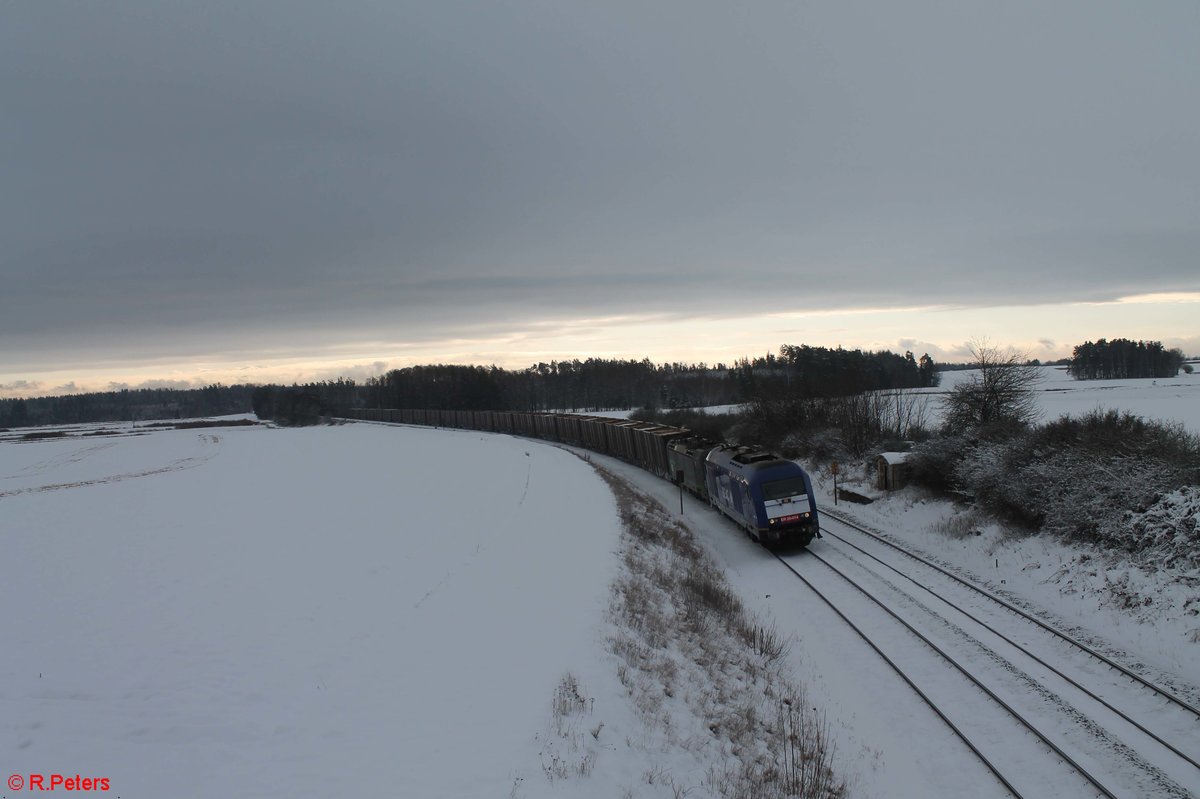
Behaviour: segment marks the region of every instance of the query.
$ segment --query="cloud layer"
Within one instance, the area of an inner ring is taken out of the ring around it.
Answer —
[[[166,358],[204,352],[326,346],[340,342],[470,337],[545,318],[639,314],[693,316],[749,314],[762,309],[1008,305],[1105,300],[1148,292],[1196,291],[1200,240],[1200,107],[1193,100],[1200,75],[1200,6],[1187,2],[1110,8],[1087,3],[655,3],[238,3],[214,0],[200,4],[39,2],[0,9],[0,96],[5,97],[5,190],[0,196],[0,331],[8,359]]]

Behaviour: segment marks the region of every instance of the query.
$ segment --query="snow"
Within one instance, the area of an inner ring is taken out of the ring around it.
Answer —
[[[837,745],[839,769],[851,779],[852,795],[864,797],[1006,796],[1006,791],[923,704],[860,639],[765,552],[702,504],[688,497],[682,517],[701,537],[751,610],[775,621],[781,634],[793,639],[792,665],[813,700],[828,714]],[[843,473],[838,482],[882,499],[870,506],[839,504],[835,510],[881,530],[897,541],[980,577],[991,590],[1038,609],[1092,645],[1126,663],[1142,663],[1149,677],[1183,692],[1195,702],[1200,679],[1200,621],[1200,582],[1193,571],[1148,572],[1125,565],[1106,569],[1085,552],[1040,538],[1015,538],[995,525],[981,525],[978,533],[956,538],[943,530],[961,513],[948,503],[925,500],[910,489],[885,496]],[[675,487],[639,476],[638,469],[598,458],[675,510],[679,505]],[[1036,777],[1046,781],[1046,795],[1091,796],[1079,783],[1050,772]],[[999,757],[1013,759],[1029,746],[1028,736],[1018,731],[998,734]],[[834,508],[832,476],[818,471],[813,475],[819,508]],[[1150,605],[1131,606],[1121,599],[1122,585],[1154,598]],[[1180,738],[1175,744],[1194,752],[1198,742]],[[949,704],[975,702],[969,691]],[[817,540],[809,549],[822,552],[826,544]]]
[[[664,704],[671,734],[649,726],[620,679],[611,646],[610,587],[623,573],[621,524],[612,492],[587,462],[562,449],[501,435],[370,424],[300,429],[119,430],[107,436],[0,442],[0,539],[8,566],[0,594],[0,762],[13,774],[78,774],[109,779],[115,796],[513,796],[706,796],[707,732],[689,713],[681,695]],[[769,554],[700,502],[687,497],[682,515],[749,609],[792,643],[784,665],[828,724],[836,746],[835,765],[857,797],[1005,796],[1005,790],[901,681]],[[838,481],[881,501],[836,508],[1059,619],[1105,650],[1187,691],[1200,684],[1200,584],[1193,569],[1142,569],[1039,538],[1021,538],[908,490],[884,496],[844,469]],[[627,464],[590,456],[647,492],[680,518],[678,489]],[[832,475],[813,472],[819,507],[832,507]],[[578,701],[560,715],[553,704],[567,684],[578,685]],[[1070,783],[1055,788],[1063,796],[1090,795]],[[1181,520],[1196,510],[1181,499]]]
[[[792,641],[791,664],[810,697],[827,714],[837,745],[837,768],[849,777],[852,796],[920,799],[951,796],[1001,797],[1009,795],[990,773],[964,749],[951,732],[924,705],[918,696],[887,671],[887,666],[768,553],[704,504],[688,495],[682,519],[698,533],[750,610],[775,622],[781,634]],[[596,460],[637,484],[668,507],[679,508],[677,489],[666,482],[643,478],[636,468],[605,458]]]
[[[1065,367],[1045,366],[1041,368],[1041,381],[1034,387],[1042,421],[1050,421],[1064,415],[1078,416],[1094,410],[1114,409],[1150,419],[1179,423],[1192,433],[1200,433],[1200,374],[1180,373],[1173,378],[1112,380],[1076,380],[1067,373]],[[958,384],[972,379],[978,374],[978,370],[943,371],[941,385],[935,389],[927,389],[922,392],[937,396],[947,394]]]
[[[1129,412],[1146,418],[1179,423],[1192,433],[1200,433],[1200,372],[1190,375],[1182,372],[1174,378],[1082,381],[1073,379],[1063,366],[1045,366],[1040,369],[1042,379],[1034,388],[1041,421],[1050,421],[1064,415],[1078,416],[1094,410],[1114,409]],[[956,386],[977,376],[978,370],[957,370],[941,372],[941,385],[935,388],[913,390],[930,398],[930,425],[940,425],[942,409],[940,400]],[[743,405],[721,405],[702,409],[711,414],[735,413],[743,409]],[[601,412],[586,414],[612,418],[628,418],[633,410]]]
[[[114,792],[127,796],[506,796],[546,720],[553,689],[568,668],[590,679],[598,658],[596,632],[616,565],[619,526],[608,487],[572,454],[507,438],[455,432],[354,425],[296,430],[162,431],[135,437],[0,444],[0,535],[9,567],[0,588],[0,641],[0,761],[18,774],[76,773],[109,778]]]
[[[1137,662],[1184,683],[1200,688],[1200,578],[1194,568],[1140,567],[1119,556],[1105,557],[1096,550],[1064,544],[1044,536],[1023,536],[951,504],[929,499],[913,488],[884,497],[862,484],[856,488],[882,499],[868,506],[839,504],[837,510],[921,552],[977,576],[996,592],[1016,596],[1049,612],[1087,638],[1103,641],[1125,653],[1122,662]],[[822,507],[831,506],[832,479],[821,475],[813,481],[827,495]]]

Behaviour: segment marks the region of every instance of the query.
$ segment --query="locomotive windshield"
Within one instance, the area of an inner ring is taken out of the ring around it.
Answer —
[[[804,482],[802,477],[793,477],[785,479],[762,483],[762,491],[764,500],[776,500],[806,494]]]

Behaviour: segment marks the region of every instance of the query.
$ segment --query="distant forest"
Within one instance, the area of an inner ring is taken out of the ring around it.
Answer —
[[[512,410],[521,411],[699,407],[747,402],[764,394],[809,397],[849,395],[872,390],[936,386],[940,376],[932,358],[881,352],[784,345],[779,354],[739,361],[731,367],[724,364],[655,364],[648,360],[579,359],[535,364],[524,370],[508,370],[493,366],[428,365],[397,369],[359,384],[349,379],[288,386],[213,386],[192,390],[146,389],[27,399],[0,399],[0,428],[71,423],[181,418],[255,412],[259,417],[287,424],[309,424],[353,407]]]
[[[1109,341],[1104,339],[1094,342],[1086,342],[1075,347],[1068,368],[1071,375],[1080,380],[1101,379],[1161,378],[1175,377],[1182,367],[1190,373],[1191,368],[1186,366],[1184,353],[1178,349],[1166,350],[1160,341],[1135,341],[1120,338]]]
[[[727,364],[654,364],[649,360],[589,359],[537,363],[519,371],[492,366],[426,365],[393,370],[359,384],[349,379],[287,386],[215,385],[200,389],[139,389],[27,399],[0,399],[0,429],[56,424],[189,418],[255,412],[259,417],[287,424],[310,424],[353,407],[541,411],[549,410],[582,411],[635,408],[670,409],[747,403],[758,400],[846,397],[871,391],[936,387],[944,369],[956,367],[935,363],[931,356],[785,344],[776,352]],[[1078,345],[1067,365],[1077,379],[1106,379],[1174,376],[1181,368],[1190,371],[1180,350],[1166,350],[1160,342],[1103,339]]]
[[[192,418],[247,413],[250,409],[254,386],[231,386],[213,385],[205,388],[188,390],[168,389],[139,389],[23,399],[0,399],[0,428],[104,422]]]

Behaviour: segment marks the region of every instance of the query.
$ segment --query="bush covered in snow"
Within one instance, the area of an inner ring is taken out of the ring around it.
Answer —
[[[1200,568],[1200,486],[1190,485],[1162,496],[1146,510],[1129,513],[1124,520],[1127,533],[1134,548],[1153,560],[1165,566],[1180,565],[1191,568]]]
[[[956,478],[956,472],[966,453],[978,443],[977,439],[966,435],[946,432],[919,443],[913,447],[906,462],[909,472],[909,479],[912,484],[924,487],[938,493],[952,493],[959,490],[959,482]]]
[[[1068,417],[1000,439],[983,439],[966,434],[948,434],[919,446],[910,460],[913,480],[929,487],[970,495],[981,509],[1001,519],[1035,530],[1125,551],[1138,552],[1162,545],[1168,531],[1158,526],[1171,516],[1169,511],[1151,512],[1169,496],[1200,485],[1200,441],[1177,425],[1149,421],[1126,413],[1094,411],[1081,417]]]

